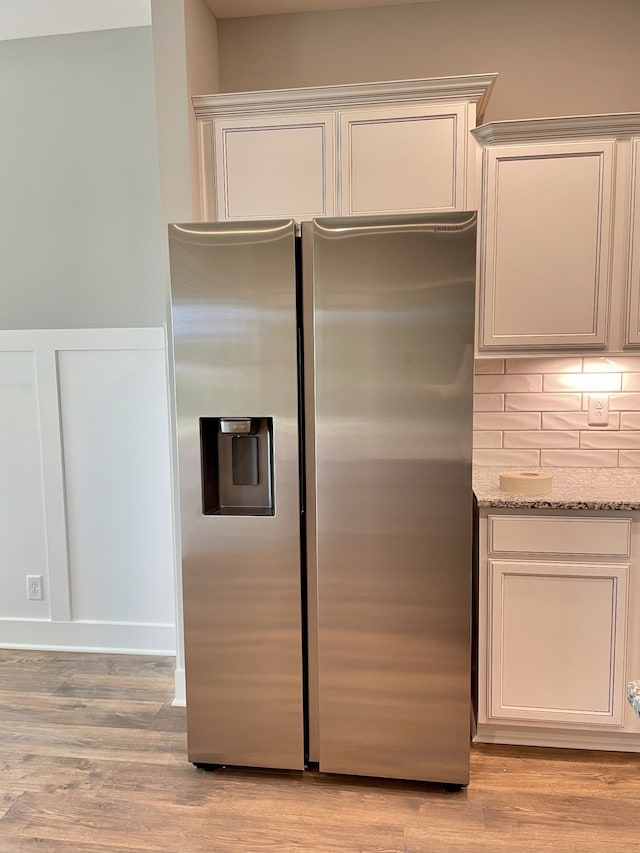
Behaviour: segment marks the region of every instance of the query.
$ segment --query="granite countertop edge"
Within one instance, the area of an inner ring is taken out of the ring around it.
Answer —
[[[479,508],[506,508],[592,510],[609,511],[640,511],[640,468],[619,469],[605,468],[565,468],[525,469],[530,471],[543,470],[553,474],[553,487],[550,494],[540,495],[509,494],[499,490],[499,475],[501,471],[522,469],[506,466],[501,468],[473,467],[473,486]]]

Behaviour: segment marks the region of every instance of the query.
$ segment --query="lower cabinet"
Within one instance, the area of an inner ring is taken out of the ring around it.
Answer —
[[[477,741],[640,750],[640,728],[626,702],[626,686],[640,660],[634,623],[637,619],[637,593],[632,560],[632,517],[614,512],[600,518],[590,513],[480,510],[478,673]]]
[[[567,562],[550,563],[490,561],[488,577],[490,605],[489,660],[491,674],[487,713],[491,719],[541,720],[567,725],[590,723],[618,726],[622,724],[624,707],[624,667],[627,605],[628,565],[574,564]]]

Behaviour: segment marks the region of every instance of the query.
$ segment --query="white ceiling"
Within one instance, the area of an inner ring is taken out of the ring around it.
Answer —
[[[424,2],[445,2],[445,0],[206,0],[208,6],[217,18],[230,18],[289,13],[321,11],[381,6],[409,5]]]

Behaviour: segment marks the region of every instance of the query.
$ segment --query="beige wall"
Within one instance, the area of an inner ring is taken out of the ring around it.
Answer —
[[[202,0],[151,0],[156,106],[160,163],[160,184],[163,212],[163,238],[166,231],[166,222],[197,220],[200,212],[196,125],[190,99],[193,94],[206,94],[218,91],[218,42],[216,20]]]
[[[199,218],[199,189],[195,121],[190,102],[190,95],[217,90],[218,77],[216,20],[201,0],[151,0],[158,146],[160,166],[160,187],[165,280],[166,318],[168,334],[167,370],[169,377],[168,390],[171,413],[175,410],[169,293],[170,287],[167,223],[188,221]],[[170,431],[172,478],[172,518],[173,522],[177,644],[176,659],[176,701],[183,705],[185,700],[183,621],[178,483],[177,484],[175,418],[170,416]]]
[[[605,112],[640,111],[640,0],[444,0],[416,5],[218,20],[221,91],[234,91],[494,72],[500,73],[485,120]]]
[[[184,20],[185,28],[187,87],[189,97],[199,94],[211,94],[219,91],[218,52],[218,36],[216,19],[202,0],[184,0]],[[200,202],[199,172],[197,153],[197,129],[194,111],[189,109],[189,137],[191,176],[193,207],[193,219],[199,219],[201,207]]]
[[[168,254],[166,228],[168,222],[184,221],[190,219],[192,207],[192,188],[190,178],[190,156],[188,127],[189,109],[187,86],[184,3],[174,0],[151,0],[155,92],[159,162],[163,244],[165,251],[166,286],[168,294]]]

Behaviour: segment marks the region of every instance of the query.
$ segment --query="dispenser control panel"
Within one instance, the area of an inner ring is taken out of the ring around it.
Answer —
[[[220,431],[224,434],[247,435],[251,434],[252,430],[251,422],[251,418],[233,418],[229,419],[221,419],[220,424]]]

